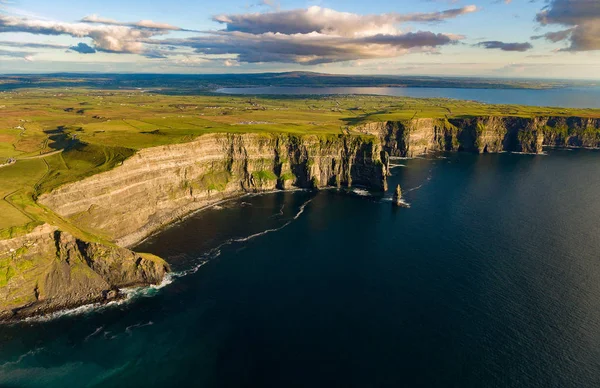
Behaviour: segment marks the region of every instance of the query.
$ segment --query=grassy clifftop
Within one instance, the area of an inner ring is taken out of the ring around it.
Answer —
[[[365,96],[306,98],[264,98],[220,96],[169,96],[143,92],[138,90],[113,91],[75,89],[0,92],[0,164],[10,158],[17,162],[0,168],[0,238],[5,238],[44,222],[48,222],[79,237],[92,240],[95,236],[88,236],[36,202],[37,196],[60,185],[113,168],[142,148],[188,142],[201,135],[215,132],[314,135],[321,137],[335,137],[346,134],[365,136],[356,130],[362,124],[370,122],[408,120],[418,118],[460,118],[482,116],[502,116],[521,117],[556,116],[600,117],[600,110],[526,107],[503,105],[493,105],[443,99],[423,99]]]

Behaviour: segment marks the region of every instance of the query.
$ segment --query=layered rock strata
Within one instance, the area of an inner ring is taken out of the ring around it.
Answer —
[[[431,119],[425,118],[400,121],[391,121],[366,124],[358,128],[361,132],[379,137],[383,149],[392,156],[411,157],[429,152],[446,151],[465,151],[483,153],[495,153],[505,151],[531,153],[541,153],[544,146],[563,147],[583,147],[596,148],[600,147],[600,119],[573,117],[541,117],[531,118],[490,116],[447,119]]]
[[[115,169],[63,186],[40,198],[40,202],[90,232],[98,231],[121,246],[131,246],[163,226],[193,211],[244,193],[270,191],[275,189],[336,187],[358,185],[380,190],[386,190],[387,158],[376,138],[365,136],[305,136],[257,134],[209,134],[188,143],[143,149]]]

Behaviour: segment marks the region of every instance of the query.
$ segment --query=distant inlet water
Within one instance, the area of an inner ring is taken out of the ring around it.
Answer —
[[[383,87],[274,87],[222,88],[216,91],[220,93],[240,95],[348,95],[352,94],[363,95],[402,96],[420,98],[446,98],[477,101],[492,104],[511,104],[537,106],[579,108],[600,108],[600,87],[572,87],[548,89],[485,89],[451,88]]]
[[[279,387],[428,387],[600,388],[600,151],[548,150],[548,155],[484,154],[459,153],[424,159],[394,160],[388,193],[370,193],[363,189],[284,192],[244,197],[198,213],[145,241],[137,250],[155,253],[170,261],[174,272],[172,283],[159,290],[148,289],[129,302],[80,315],[65,316],[46,322],[29,322],[0,327],[0,387]],[[392,207],[391,196],[398,183],[410,208]]]

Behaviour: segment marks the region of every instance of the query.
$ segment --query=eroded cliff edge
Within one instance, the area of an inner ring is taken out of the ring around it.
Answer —
[[[209,134],[188,143],[150,148],[142,150],[115,169],[59,188],[39,199],[44,205],[88,231],[100,233],[121,246],[131,246],[163,226],[198,209],[247,192],[261,192],[280,189],[359,185],[381,190],[386,189],[387,159],[376,138],[367,136],[334,136],[251,134]]]
[[[358,131],[378,137],[384,150],[392,156],[410,157],[435,151],[463,151],[484,153],[510,152],[541,153],[544,146],[561,147],[583,147],[596,148],[600,147],[600,119],[576,117],[538,117],[532,118],[483,116],[475,117],[441,119],[419,118],[410,120],[369,123],[358,127]]]
[[[119,288],[155,284],[161,282],[169,266],[157,256],[136,253],[122,247],[133,245],[162,227],[196,210],[248,192],[263,192],[278,189],[336,187],[358,185],[385,191],[388,171],[387,153],[383,152],[376,137],[360,135],[317,135],[230,134],[206,134],[189,143],[143,149],[114,169],[61,187],[38,198],[38,202],[48,207],[85,236],[96,236],[99,242],[90,243],[46,224],[25,235],[0,241],[0,320],[20,318],[114,298]]]
[[[97,302],[106,302],[119,297],[119,289],[126,287],[143,286],[160,283],[168,269],[168,265],[160,258],[147,254],[138,254],[126,249],[101,243],[83,241],[66,232],[62,232],[53,226],[45,224],[36,228],[28,234],[5,240],[0,240],[0,306],[0,321],[18,319]]]
[[[100,242],[90,243],[45,224],[26,235],[0,241],[0,320],[23,317],[110,299],[118,288],[159,283],[168,270],[167,264],[159,257],[135,253],[122,247],[133,245],[162,227],[196,210],[244,193],[269,191],[277,189],[336,187],[358,185],[380,190],[387,189],[388,156],[412,156],[439,151],[501,152],[508,151],[540,153],[543,146],[600,147],[600,119],[552,117],[525,118],[515,117],[470,117],[450,119],[418,119],[369,123],[356,128],[363,135],[341,135],[209,134],[188,143],[150,148],[140,151],[117,168],[61,187],[39,198],[40,202],[89,235],[98,236]]]

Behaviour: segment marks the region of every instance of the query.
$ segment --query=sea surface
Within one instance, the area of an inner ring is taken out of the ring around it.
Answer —
[[[351,94],[366,95],[401,96],[421,98],[447,98],[477,101],[492,104],[510,104],[538,106],[582,108],[600,108],[600,87],[572,87],[536,90],[532,89],[480,89],[458,88],[391,87],[274,87],[223,88],[216,91],[220,93],[250,95],[347,95]]]
[[[389,193],[379,194],[360,189],[288,192],[244,197],[198,213],[144,242],[138,249],[162,255],[173,265],[174,276],[160,289],[133,290],[130,301],[41,320],[0,327],[0,387],[415,387],[600,387],[600,152],[589,150],[549,150],[547,155],[475,155],[464,153],[421,159],[394,159]],[[407,208],[393,208],[389,197],[398,182],[403,187]]]

